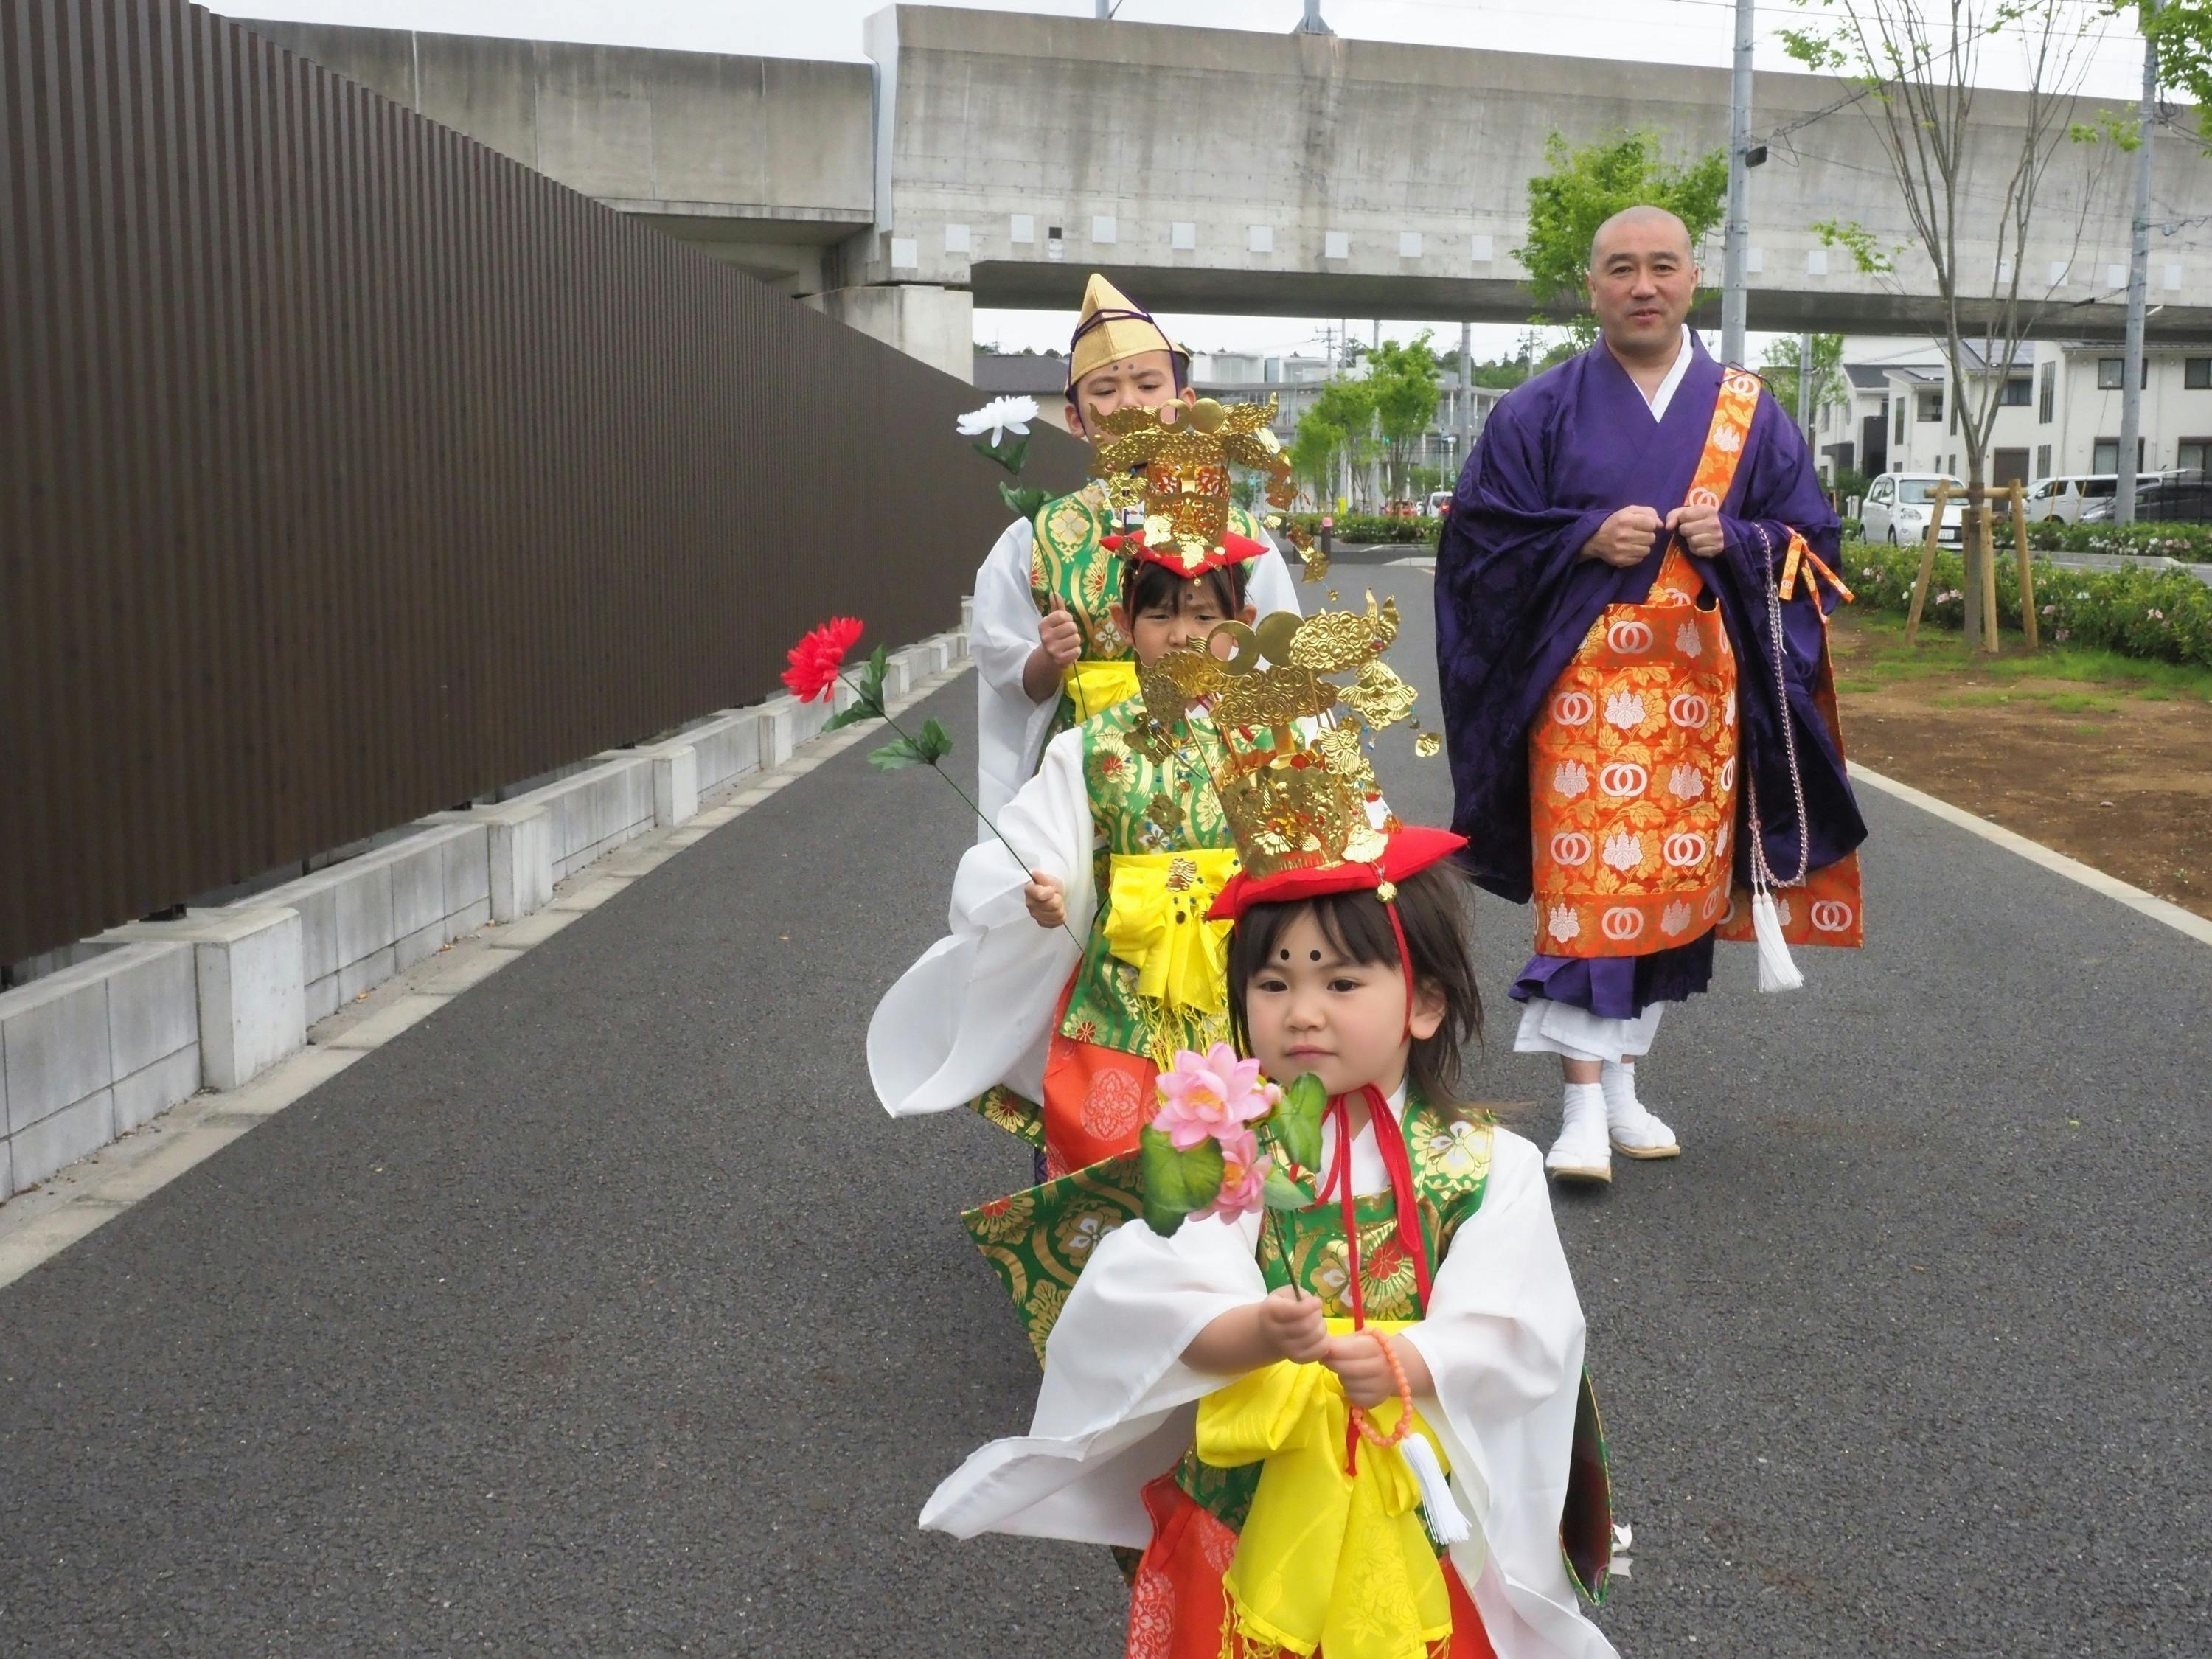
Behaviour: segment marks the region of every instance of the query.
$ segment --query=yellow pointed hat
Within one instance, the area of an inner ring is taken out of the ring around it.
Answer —
[[[1069,380],[1071,387],[1100,366],[1146,352],[1179,350],[1147,313],[1137,307],[1103,276],[1094,272],[1089,278],[1078,323],[1071,340]]]

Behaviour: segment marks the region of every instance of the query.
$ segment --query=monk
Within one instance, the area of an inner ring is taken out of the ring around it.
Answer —
[[[1862,928],[1855,856],[1866,831],[1844,769],[1826,652],[1826,615],[1843,589],[1831,573],[1841,533],[1800,433],[1753,375],[1717,363],[1686,325],[1701,277],[1686,227],[1672,212],[1638,205],[1609,218],[1594,238],[1587,279],[1598,343],[1500,400],[1463,471],[1440,544],[1435,594],[1443,704],[1463,854],[1482,886],[1511,901],[1536,902],[1536,951],[1510,991],[1524,1008],[1516,1049],[1559,1054],[1565,1080],[1562,1128],[1546,1160],[1556,1178],[1609,1182],[1613,1151],[1639,1159],[1679,1156],[1678,1137],[1638,1099],[1636,1074],[1665,1007],[1708,988],[1717,936],[1762,937],[1762,967],[1788,985],[1787,942],[1857,944]]]

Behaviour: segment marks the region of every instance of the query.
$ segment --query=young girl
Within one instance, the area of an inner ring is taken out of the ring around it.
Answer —
[[[1022,862],[994,837],[969,850],[954,880],[951,934],[926,953],[885,995],[871,1023],[867,1047],[872,1078],[886,1109],[902,1117],[991,1101],[988,1114],[1042,1147],[1045,1173],[1058,1174],[1131,1150],[1152,1108],[1160,1057],[1227,1037],[1224,924],[1206,921],[1206,910],[1236,868],[1234,842],[1209,780],[1221,743],[1202,713],[1156,728],[1141,698],[1130,698],[1054,738],[1038,773],[1000,814],[997,827]],[[1145,669],[1197,644],[1220,622],[1253,619],[1243,579],[1261,545],[1231,532],[1195,566],[1171,544],[1155,550],[1138,538],[1114,538],[1122,572],[1112,620]]]
[[[1238,1036],[1272,1079],[1316,1074],[1328,1092],[1318,1203],[1271,1220],[1192,1218],[1170,1239],[1133,1221],[1097,1243],[1052,1328],[1031,1434],[982,1448],[930,1498],[921,1524],[967,1538],[990,1530],[1140,1547],[1127,1642],[1131,1659],[1323,1653],[1323,1659],[1600,1659],[1614,1650],[1577,1606],[1577,1581],[1601,1587],[1611,1540],[1601,1443],[1581,1370],[1584,1326],[1551,1216],[1537,1149],[1453,1103],[1459,1052],[1480,1018],[1464,929],[1464,883],[1447,858],[1461,840],[1432,830],[1397,829],[1379,857],[1237,878],[1218,903],[1236,921],[1229,967]],[[1469,1535],[1444,1549],[1420,1522],[1410,1463],[1391,1441],[1401,1395],[1449,1471],[1449,1498]]]

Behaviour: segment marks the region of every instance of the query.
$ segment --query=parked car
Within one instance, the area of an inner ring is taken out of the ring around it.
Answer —
[[[2087,508],[2100,501],[2109,501],[2117,493],[2117,474],[2053,476],[2039,481],[2027,490],[2025,504],[2027,519],[2031,522],[2056,519],[2069,524],[2080,522]],[[2138,474],[2138,489],[2155,481],[2158,474]]]
[[[1884,473],[1869,485],[1860,513],[1866,539],[1899,546],[1924,539],[1937,486],[1947,482],[1961,495],[1947,501],[1943,524],[1938,533],[1939,543],[1958,545],[1964,518],[1963,481],[1948,475],[1931,473]]]
[[[2212,485],[2201,472],[2161,475],[2138,485],[2135,505],[2136,520],[2146,522],[2212,523]],[[2087,524],[2112,522],[2117,502],[2117,495],[2086,506],[2078,522]]]
[[[1433,491],[1429,496],[1427,509],[1429,516],[1441,518],[1449,514],[1453,491],[1449,489]]]

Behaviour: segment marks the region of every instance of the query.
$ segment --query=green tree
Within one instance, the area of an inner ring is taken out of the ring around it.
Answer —
[[[1813,335],[1812,400],[1808,408],[1816,414],[1822,407],[1844,404],[1849,401],[1848,381],[1842,370],[1843,334],[1816,334]],[[1784,336],[1769,343],[1761,365],[1762,376],[1785,412],[1795,419],[1798,407],[1800,339],[1795,336]]]
[[[1588,310],[1586,280],[1594,235],[1604,221],[1624,208],[1641,204],[1656,205],[1675,213],[1688,228],[1694,249],[1725,216],[1727,154],[1717,149],[1678,167],[1663,160],[1661,137],[1649,128],[1620,131],[1592,143],[1573,148],[1556,131],[1547,140],[1545,157],[1552,170],[1528,180],[1528,243],[1515,252],[1528,272],[1527,284],[1538,301],[1537,323],[1565,323],[1573,351],[1586,348],[1595,337],[1595,322]]]
[[[1340,380],[1324,384],[1312,405],[1302,416],[1288,452],[1295,474],[1308,483],[1318,501],[1331,503],[1340,465],[1350,469],[1365,464],[1370,447],[1368,434],[1376,416],[1370,381]]]
[[[2212,3],[2200,0],[2110,0],[2105,15],[2126,19],[2157,43],[2159,80],[2162,88],[2184,94],[2195,104],[2193,138],[2209,155],[2212,150]],[[2131,112],[2125,118],[2131,131],[2134,118]]]
[[[2050,260],[2054,240],[2035,210],[2039,201],[2053,212],[2078,258],[2087,203],[2117,186],[2100,174],[2121,144],[2094,144],[2101,129],[2081,119],[2081,94],[2094,40],[2066,0],[1795,0],[1809,15],[1807,27],[1780,31],[1788,53],[1814,72],[1838,74],[1858,88],[1855,107],[1887,164],[1895,201],[1917,247],[1915,287],[1933,279],[1941,318],[1933,335],[1947,364],[1969,487],[1985,484],[1989,447],[2008,375],[1984,368],[2015,362],[2019,343],[2038,320],[2063,315],[2066,303],[2032,274],[2071,260]],[[2028,83],[2002,125],[1983,118],[1978,109],[1982,52],[1993,44],[2016,52]],[[1862,224],[1832,221],[1810,227],[1831,246],[1845,249],[1859,268],[1901,290],[1894,248]],[[1996,649],[1995,619],[1983,617],[1985,556],[1978,532],[1965,538],[1966,639]],[[2052,171],[2069,153],[2082,157],[2079,170]]]
[[[1368,386],[1389,473],[1389,494],[1395,499],[1404,499],[1411,488],[1406,473],[1417,446],[1435,423],[1441,382],[1440,365],[1430,344],[1432,332],[1425,331],[1407,345],[1389,339],[1370,353]]]

